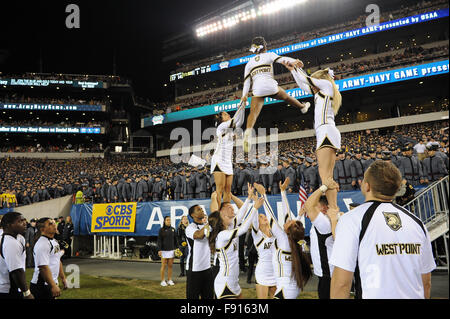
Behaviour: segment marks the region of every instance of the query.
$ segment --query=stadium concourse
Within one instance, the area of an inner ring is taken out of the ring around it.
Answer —
[[[143,66],[130,53],[139,50],[118,40],[97,62],[110,59],[106,55],[112,51],[112,69],[90,66],[92,61],[60,71],[61,63],[50,66],[53,56],[41,51],[37,70],[24,71],[20,64],[10,64],[9,56],[19,60],[16,47],[0,52],[0,216],[5,234],[11,234],[11,214],[21,212],[27,223],[23,254],[28,267],[40,271],[33,258],[34,232],[54,227],[56,240],[49,243],[66,250],[62,263],[67,269],[78,265],[83,283],[106,279],[105,287],[115,282],[130,288],[152,293],[152,298],[171,298],[169,285],[183,286],[176,298],[188,298],[190,290],[208,279],[183,276],[212,270],[216,297],[239,297],[261,297],[323,298],[324,289],[330,298],[332,246],[338,235],[340,216],[353,216],[352,208],[381,200],[368,197],[385,175],[372,176],[369,167],[381,167],[396,177],[383,179],[391,192],[382,203],[395,211],[381,219],[394,232],[401,215],[404,229],[412,226],[404,220],[410,218],[423,239],[431,281],[431,299],[448,299],[448,263],[449,78],[449,9],[447,1],[379,0],[378,26],[368,25],[366,6],[345,0],[348,11],[324,0],[311,1],[239,0],[227,2],[183,23],[184,27],[150,48],[158,47],[158,65]],[[242,149],[242,134],[259,98],[264,102],[255,124],[257,154],[245,154]],[[282,257],[268,267],[270,276],[253,266],[260,246]],[[262,72],[268,88],[278,88],[270,94],[242,93],[249,77],[253,85]],[[311,106],[307,113],[274,96],[277,90]],[[317,128],[321,116],[323,127],[336,129],[337,145],[327,132],[319,148]],[[333,164],[332,177],[321,179],[324,173],[322,149],[328,150],[328,164]],[[328,231],[319,234],[313,210],[319,207]],[[324,94],[317,81],[317,71],[326,73],[320,80],[332,85],[333,93]],[[244,74],[247,62],[260,63],[262,54],[274,58]],[[419,291],[419,298],[427,297],[427,279],[406,294]],[[251,225],[249,216],[257,215],[256,203],[267,213]],[[296,71],[310,81],[305,90],[294,76]],[[283,213],[289,227],[276,231]],[[100,298],[90,286],[83,298]],[[330,206],[329,193],[335,194],[338,210]],[[339,111],[331,111],[334,101],[342,99]],[[149,78],[159,79],[156,69],[165,78],[156,85]],[[187,214],[192,231],[180,221]],[[0,257],[0,274],[9,274]],[[252,42],[256,36],[264,36],[260,46]],[[84,48],[97,48],[98,37]],[[259,232],[263,239],[255,243],[252,234]],[[358,282],[350,295],[361,294]],[[149,40],[131,37],[127,40],[145,43]],[[53,279],[66,285],[64,274]],[[225,123],[236,130],[231,133],[223,129]],[[24,269],[28,282],[33,269]],[[255,283],[262,274],[267,284]],[[227,196],[233,199],[233,211],[228,204]],[[241,122],[235,114],[246,112]],[[226,153],[233,159],[224,164]],[[167,285],[163,268],[168,267]],[[316,18],[330,12],[325,20]],[[126,63],[116,62],[126,55]],[[264,239],[278,237],[262,245]],[[293,225],[302,230],[294,234]],[[290,258],[294,253],[305,258]],[[303,196],[311,200],[307,206]],[[257,195],[252,195],[258,183]],[[286,271],[294,276],[282,276]],[[68,295],[77,298],[72,290]]]

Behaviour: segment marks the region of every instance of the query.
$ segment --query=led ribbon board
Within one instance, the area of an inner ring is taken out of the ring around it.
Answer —
[[[105,111],[105,107],[102,105],[85,105],[63,104],[44,104],[22,103],[0,103],[0,110],[13,110],[36,111],[97,111]]]
[[[82,81],[74,80],[76,81],[68,80],[51,80],[29,79],[24,78],[18,79],[13,78],[9,79],[0,78],[0,86],[24,86],[47,87],[68,86],[82,88],[86,89],[97,88],[106,88],[106,83],[99,81]]]
[[[0,126],[0,133],[26,133],[49,134],[102,134],[104,131],[104,129],[99,127],[52,127],[30,126]]]
[[[354,77],[335,81],[341,92],[351,90],[364,88],[403,81],[449,73],[449,59],[441,61],[408,67]],[[167,123],[202,117],[212,115],[224,111],[236,111],[239,104],[240,100],[235,100],[226,102],[215,104],[167,114],[144,118],[142,122],[142,127],[145,127]],[[285,91],[290,95],[298,99],[310,97],[313,96],[297,88]],[[265,104],[272,104],[281,102],[270,98],[265,98]],[[247,108],[251,107],[249,106],[250,97],[247,103]]]
[[[274,52],[279,55],[283,55],[320,46],[363,36],[380,32],[392,30],[400,27],[404,27],[437,19],[444,18],[449,16],[449,8],[439,10],[403,18],[381,23],[376,26],[366,27],[340,33],[329,35],[319,38],[297,43],[271,50],[268,52]],[[170,76],[170,81],[178,80],[188,76],[192,76],[216,71],[241,65],[247,63],[254,55],[247,56],[200,67],[194,69],[190,71],[177,73]]]

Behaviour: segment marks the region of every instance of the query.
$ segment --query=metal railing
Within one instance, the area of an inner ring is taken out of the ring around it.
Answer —
[[[425,189],[416,197],[411,201],[404,205],[405,208],[416,215],[425,225],[428,224],[443,214],[447,214],[447,218],[448,220],[449,206],[449,176],[447,176],[442,179],[433,183]]]
[[[428,230],[430,238],[433,247],[435,260],[437,265],[437,269],[445,270],[450,274],[449,263],[449,250],[448,246],[449,234],[449,176],[447,176],[442,179],[435,182],[426,188],[415,198],[404,206],[408,210],[413,213],[424,223]]]

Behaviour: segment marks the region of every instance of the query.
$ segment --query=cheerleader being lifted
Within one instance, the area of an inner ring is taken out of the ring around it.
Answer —
[[[276,62],[281,64],[286,63],[295,63],[297,60],[287,57],[282,57],[272,52],[267,52],[267,45],[263,37],[257,37],[253,39],[250,51],[257,54],[250,59],[245,68],[243,92],[241,100],[241,104],[246,104],[250,88],[252,89],[253,96],[251,100],[251,104],[250,113],[247,119],[246,129],[244,133],[244,142],[243,147],[245,153],[248,153],[251,147],[251,133],[256,121],[263,106],[265,97],[269,97],[279,100],[283,100],[293,106],[300,108],[303,114],[307,112],[310,106],[310,102],[302,103],[287,94],[284,89],[278,86],[278,82],[274,80],[273,63]]]

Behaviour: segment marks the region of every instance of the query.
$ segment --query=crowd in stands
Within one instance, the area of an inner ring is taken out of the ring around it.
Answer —
[[[16,198],[10,202],[3,202],[3,207],[20,206],[68,195],[73,195],[81,189],[86,201],[107,202],[134,200],[138,201],[149,200],[155,201],[173,199],[176,191],[182,192],[185,198],[197,198],[202,195],[207,197],[214,189],[214,182],[209,170],[209,164],[205,167],[191,168],[185,163],[173,164],[169,157],[159,158],[155,160],[143,157],[115,156],[101,159],[51,160],[44,159],[8,158],[0,158],[0,194],[8,194],[7,198]],[[383,151],[392,152],[392,156],[399,156],[404,145],[408,143],[415,146],[420,141],[439,144],[439,151],[446,159],[447,170],[449,153],[448,132],[448,121],[427,123],[401,126],[389,128],[346,133],[342,133],[342,145],[349,158],[353,158],[358,149],[366,154],[373,147],[379,160],[384,155]],[[315,137],[279,142],[278,159],[286,158],[292,166],[309,165],[305,160],[311,159],[312,167],[317,167],[314,153]],[[241,174],[260,180],[257,173],[261,165],[268,165],[267,154],[254,163],[242,162],[234,167],[236,184],[232,190],[239,195],[243,192]],[[184,182],[180,186],[178,175]]]
[[[293,33],[281,38],[273,39],[267,42],[269,50],[288,45],[294,43],[306,41],[317,38],[326,36],[331,34],[338,33],[360,28],[364,26],[367,15],[361,15],[352,21],[348,21],[340,24],[328,26],[310,31],[298,33],[298,32]],[[399,9],[388,12],[381,12],[380,23],[393,20],[412,15],[416,15],[449,6],[447,0],[436,0],[434,1],[423,1],[419,2],[415,5],[409,5],[406,7],[402,5]],[[188,71],[196,68],[197,67],[229,60],[240,57],[249,55],[248,47],[244,47],[242,48],[223,52],[212,57],[207,58],[190,63],[184,64],[176,70],[176,73]]]

